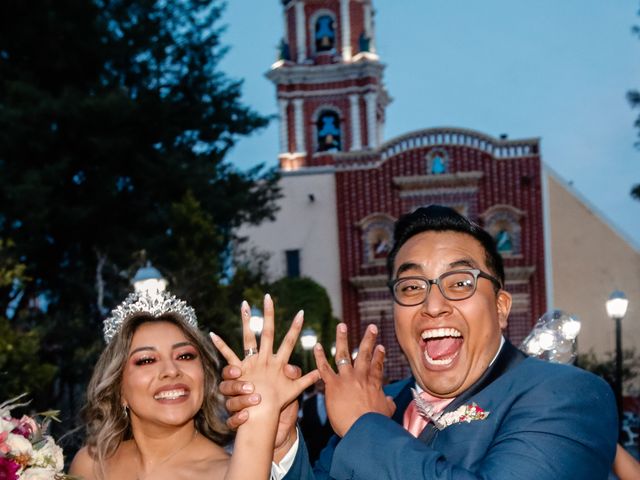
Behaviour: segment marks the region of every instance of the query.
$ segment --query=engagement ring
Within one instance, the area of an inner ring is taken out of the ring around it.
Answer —
[[[339,367],[346,364],[350,364],[351,363],[349,359],[344,358],[342,359],[341,359],[336,362],[336,366]]]
[[[255,347],[250,347],[252,348],[245,349],[244,352],[245,358],[255,355],[258,353],[258,349]]]

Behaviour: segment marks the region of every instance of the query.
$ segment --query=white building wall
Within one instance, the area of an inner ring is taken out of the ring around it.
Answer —
[[[552,303],[549,307],[577,315],[582,322],[582,328],[578,338],[578,349],[581,354],[592,350],[603,360],[605,352],[615,352],[615,322],[607,317],[605,303],[613,290],[623,290],[629,300],[628,312],[622,322],[622,349],[636,348],[640,352],[640,251],[631,239],[624,238],[608,222],[605,216],[556,174],[546,166],[546,185],[545,200],[548,204],[548,224],[551,249],[550,265],[552,270],[551,293]],[[640,389],[640,379],[636,379],[633,389]]]
[[[342,314],[342,307],[337,225],[335,180],[333,172],[324,173],[283,173],[280,183],[283,196],[279,202],[280,208],[274,222],[266,221],[257,227],[243,226],[238,233],[249,238],[247,244],[243,245],[243,249],[256,248],[261,251],[269,252],[268,273],[270,282],[286,276],[286,250],[300,250],[300,273],[302,277],[310,277],[325,288],[330,298],[334,316],[340,318]]]

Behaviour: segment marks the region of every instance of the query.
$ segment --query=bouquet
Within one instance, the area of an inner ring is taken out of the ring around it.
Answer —
[[[42,412],[31,417],[25,415],[18,419],[11,416],[11,410],[28,404],[18,402],[24,395],[15,398],[0,404],[0,480],[59,480],[71,478],[62,473],[64,466],[63,452],[51,436],[45,434],[48,426],[52,420],[59,421],[57,417],[58,411]],[[37,419],[42,419],[39,423]]]

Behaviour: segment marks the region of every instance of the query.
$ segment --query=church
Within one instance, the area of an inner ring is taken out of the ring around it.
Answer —
[[[376,51],[373,0],[282,0],[284,29],[279,58],[266,75],[275,85],[279,113],[281,190],[280,209],[275,220],[256,227],[245,227],[238,233],[249,238],[249,244],[270,254],[269,273],[274,280],[286,275],[310,277],[323,286],[331,298],[334,315],[348,324],[351,344],[356,345],[368,323],[378,324],[387,353],[386,376],[392,381],[410,372],[395,339],[385,263],[397,217],[422,205],[437,204],[450,206],[481,225],[493,235],[505,262],[506,286],[514,300],[506,336],[517,346],[544,312],[556,308],[577,316],[584,323],[579,342],[581,352],[591,349],[600,354],[613,349],[613,322],[606,318],[604,303],[613,289],[624,289],[636,311],[640,312],[640,251],[612,227],[601,214],[543,163],[539,138],[511,139],[457,127],[429,127],[384,140],[385,109],[392,100],[384,85],[384,66]],[[640,321],[625,328],[626,345],[640,344]]]

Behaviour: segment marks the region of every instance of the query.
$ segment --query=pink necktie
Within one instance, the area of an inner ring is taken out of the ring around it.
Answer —
[[[428,419],[423,417],[417,409],[415,400],[412,400],[404,413],[403,422],[404,428],[417,438],[429,421]],[[431,404],[434,408],[434,413],[439,413],[450,403],[456,398],[446,398],[444,399],[433,396],[424,391],[420,393],[420,397]]]

